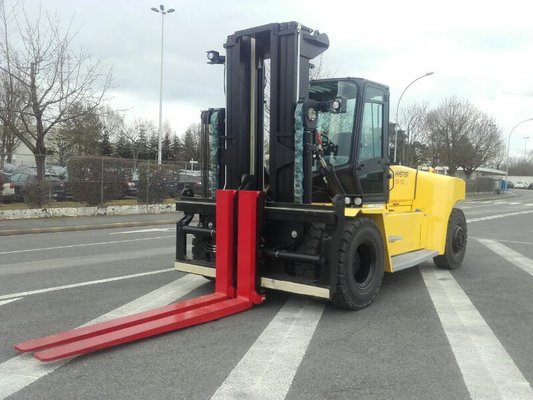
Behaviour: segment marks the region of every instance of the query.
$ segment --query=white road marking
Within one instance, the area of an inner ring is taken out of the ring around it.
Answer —
[[[510,202],[507,204],[514,205],[519,205],[523,203],[519,202]]]
[[[472,204],[470,205],[460,206],[461,209],[467,209],[482,208],[491,207],[497,205],[501,206],[504,205],[514,205],[523,204],[514,202],[512,203],[505,201],[486,201],[484,202],[468,202],[464,204]]]
[[[0,301],[0,306],[16,301],[22,299],[22,297],[16,297],[18,298],[14,298]]]
[[[529,210],[527,211],[511,212],[509,213],[492,215],[483,217],[471,218],[467,219],[467,223],[477,222],[481,221],[494,219],[520,215],[533,213],[533,210]]]
[[[528,382],[516,366],[510,356],[449,271],[439,270],[427,264],[420,267],[422,275],[464,379],[466,385],[473,400],[505,399],[512,400],[533,400],[533,391]]]
[[[497,242],[509,243],[522,244],[529,245],[533,245],[533,242],[518,241],[510,240],[498,239]],[[485,239],[472,236],[468,236],[468,238],[479,240],[480,239]]]
[[[17,297],[21,297],[38,294],[68,289],[93,285],[117,281],[141,277],[157,274],[174,271],[174,268],[168,268],[166,269],[158,270],[135,274],[127,275],[104,279],[90,281],[47,288],[39,289],[31,291],[21,292],[10,294],[4,295],[0,295],[0,301],[3,300],[12,299]]]
[[[294,296],[290,298],[283,307],[269,324],[212,397],[212,399],[284,399],[287,393],[320,319],[324,309],[324,303],[318,303],[308,299]]]
[[[29,354],[22,354],[0,364],[0,400],[4,399],[57,369],[70,361],[73,358],[47,363],[40,362]],[[192,275],[187,275],[141,297],[127,304],[97,318],[82,326],[84,326],[148,310],[152,308],[163,306],[172,302],[182,297],[206,283],[205,279],[201,277]]]
[[[176,228],[153,228],[149,229],[146,229],[136,230],[117,232],[110,232],[107,234],[111,235],[130,234],[140,233],[157,232],[173,231]]]
[[[487,247],[498,255],[504,258],[527,273],[533,276],[533,260],[527,257],[496,241],[487,239],[477,239],[479,242]]]
[[[142,241],[163,239],[168,238],[174,238],[173,234],[172,236],[163,236],[144,238],[130,239],[126,239],[122,240],[101,242],[70,245],[66,245],[53,247],[41,248],[28,249],[20,250],[6,251],[0,252],[0,255],[33,252],[48,250],[53,250],[70,248],[74,248],[96,246],[100,246],[114,244],[132,242]]]
[[[481,205],[476,205],[464,206],[460,206],[460,208],[464,210],[478,208],[483,208],[492,206],[492,204],[486,205],[488,204],[485,204]]]

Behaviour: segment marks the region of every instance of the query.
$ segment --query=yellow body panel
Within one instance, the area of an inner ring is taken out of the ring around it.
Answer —
[[[417,170],[402,166],[391,166],[391,172],[389,202],[385,204],[366,204],[361,208],[347,208],[344,215],[348,218],[353,218],[360,214],[370,218],[375,222],[381,232],[386,253],[384,270],[393,273],[391,257],[418,250],[434,250],[443,255],[445,250],[448,219],[452,209],[457,202],[465,198],[465,182],[460,179]]]

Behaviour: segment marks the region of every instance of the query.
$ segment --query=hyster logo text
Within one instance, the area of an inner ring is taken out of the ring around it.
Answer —
[[[407,179],[409,175],[409,172],[405,171],[398,171],[396,172],[395,173],[395,180],[394,180],[396,185],[403,185],[407,184]]]

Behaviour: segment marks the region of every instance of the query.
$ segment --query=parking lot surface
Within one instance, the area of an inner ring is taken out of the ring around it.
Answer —
[[[460,205],[467,218],[469,235],[468,248],[462,269],[451,271],[437,270],[432,262],[387,276],[374,304],[358,313],[338,309],[320,300],[276,292],[267,292],[267,301],[251,310],[224,319],[83,356],[44,364],[28,355],[17,353],[12,346],[17,342],[148,309],[213,292],[213,284],[206,279],[173,271],[176,226],[169,222],[178,217],[139,217],[145,225],[0,236],[0,399],[212,399],[533,399],[533,347],[530,342],[533,335],[533,191],[515,190],[516,197],[464,202]],[[40,222],[42,227],[62,226],[55,221]],[[116,220],[89,220],[95,225],[116,222]],[[13,222],[9,229],[25,228]],[[77,220],[82,225],[90,225],[86,220]],[[74,226],[71,218],[64,226]]]

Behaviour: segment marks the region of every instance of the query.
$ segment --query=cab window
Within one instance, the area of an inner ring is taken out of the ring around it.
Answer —
[[[363,113],[361,134],[361,138],[358,161],[362,161],[377,158],[383,158],[383,91],[369,87],[368,87],[366,91]]]

